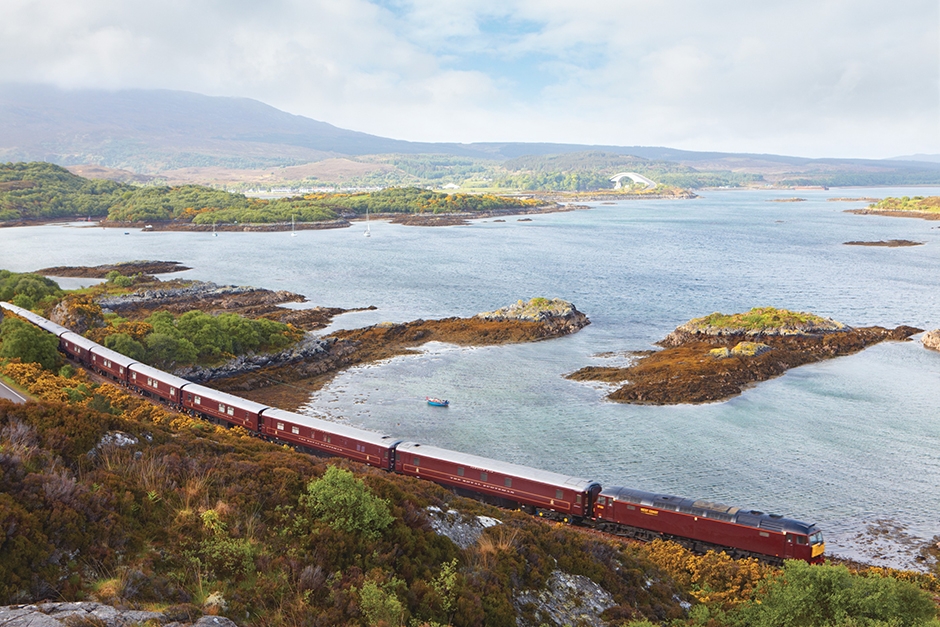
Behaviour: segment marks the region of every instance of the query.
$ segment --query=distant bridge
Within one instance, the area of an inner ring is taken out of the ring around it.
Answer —
[[[623,172],[612,176],[609,180],[615,183],[615,189],[622,189],[622,179],[628,178],[637,183],[645,184],[647,190],[656,186],[656,183],[650,179],[639,174],[630,172]]]

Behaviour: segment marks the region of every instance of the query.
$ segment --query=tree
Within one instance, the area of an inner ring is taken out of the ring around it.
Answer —
[[[22,361],[38,363],[45,369],[52,369],[55,365],[58,358],[58,338],[22,320],[8,315],[0,325],[0,357],[11,358],[18,358]]]
[[[322,520],[335,530],[361,535],[368,538],[377,538],[394,520],[386,501],[371,494],[366,485],[349,471],[331,465],[321,478],[310,482],[307,486],[306,493],[300,497],[300,503],[312,516]]]
[[[128,333],[116,333],[106,337],[104,343],[106,347],[118,352],[132,359],[143,361],[146,354],[146,350],[143,344],[135,340]]]

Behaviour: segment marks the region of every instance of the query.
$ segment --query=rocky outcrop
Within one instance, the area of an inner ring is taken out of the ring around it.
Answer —
[[[538,591],[523,591],[515,595],[513,601],[518,613],[517,624],[521,627],[535,627],[541,625],[577,625],[587,627],[605,627],[608,623],[601,619],[601,614],[607,609],[617,605],[610,593],[587,577],[569,574],[556,569],[550,576],[544,588]]]
[[[53,322],[68,328],[74,332],[83,335],[90,329],[104,326],[103,313],[101,307],[83,295],[73,295],[65,298],[54,307],[50,314],[49,319]]]
[[[924,334],[922,338],[922,342],[925,347],[933,350],[940,351],[940,329],[930,331]]]
[[[101,627],[128,627],[159,624],[165,627],[237,627],[230,619],[219,616],[204,616],[194,617],[190,611],[175,612],[173,606],[162,612],[120,609],[95,602],[57,602],[32,605],[20,605],[0,607],[0,624],[4,627],[74,627],[83,625]]]
[[[534,298],[528,301],[519,300],[515,304],[490,312],[484,312],[477,314],[475,318],[492,321],[528,321],[540,323],[554,335],[563,335],[573,333],[590,324],[590,320],[571,303],[560,299]]]
[[[444,510],[435,506],[430,506],[425,509],[432,529],[439,535],[447,537],[462,549],[467,549],[475,544],[482,534],[484,529],[502,524],[500,520],[486,516],[466,516],[457,510],[452,509]]]
[[[236,286],[222,286],[209,282],[193,282],[185,284],[168,283],[166,287],[140,290],[129,294],[100,298],[97,303],[105,310],[122,313],[128,310],[162,308],[174,311],[178,309],[174,305],[184,305],[184,310],[199,309],[203,311],[243,309],[247,307],[275,305],[288,302],[303,302],[307,299],[301,295],[286,291],[275,291],[250,287]]]
[[[746,313],[727,315],[716,313],[700,318],[694,319],[678,327],[657,344],[666,347],[677,347],[692,341],[708,341],[714,338],[738,338],[751,340],[771,336],[814,336],[852,330],[849,326],[835,320],[805,313],[765,307],[753,309]]]
[[[301,342],[281,352],[272,354],[256,354],[239,356],[219,366],[209,367],[194,365],[176,370],[172,373],[195,383],[206,382],[215,379],[221,379],[256,371],[265,368],[273,368],[310,360],[316,360],[323,356],[328,349],[329,342],[307,334]]]

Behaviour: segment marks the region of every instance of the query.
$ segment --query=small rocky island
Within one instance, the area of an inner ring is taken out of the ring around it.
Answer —
[[[907,247],[923,245],[923,242],[919,242],[905,239],[893,239],[889,240],[867,241],[852,241],[844,242],[844,245],[855,246],[882,247]]]
[[[179,376],[261,402],[285,408],[295,408],[308,401],[309,395],[347,368],[406,354],[431,341],[468,346],[477,346],[538,341],[574,333],[591,322],[569,302],[558,299],[534,298],[467,318],[451,318],[400,323],[388,323],[318,335],[312,333],[326,327],[337,314],[376,308],[366,307],[351,310],[325,307],[289,308],[284,304],[306,302],[306,297],[296,293],[180,279],[161,281],[150,273],[178,271],[176,262],[141,261],[93,267],[58,267],[44,270],[62,276],[107,277],[107,281],[86,292],[66,295],[50,312],[50,319],[103,344],[111,334],[125,334],[124,343],[131,339],[149,346],[153,325],[147,322],[156,313],[189,316],[196,311],[213,316],[233,314],[252,320],[265,319],[286,325],[284,333],[291,338],[287,345],[282,341],[276,350],[249,350],[234,354],[220,354],[209,361],[170,362],[163,367]]]
[[[729,315],[718,313],[692,320],[682,325],[658,343],[664,349],[638,358],[633,365],[621,368],[607,367],[586,367],[568,375],[568,379],[624,384],[607,396],[617,402],[657,405],[722,401],[737,395],[750,385],[776,377],[791,368],[858,352],[869,346],[885,340],[904,340],[923,330],[901,325],[893,330],[880,327],[853,328],[836,321],[811,314],[767,307],[752,309],[745,313]]]
[[[589,318],[569,302],[559,299],[533,298],[490,312],[484,312],[468,318],[454,317],[436,320],[419,320],[403,323],[382,323],[364,328],[336,331],[318,339],[323,350],[301,361],[212,381],[212,386],[260,402],[293,409],[308,401],[310,392],[322,387],[341,371],[351,367],[411,353],[424,344],[434,341],[466,346],[479,346],[538,341],[571,334],[590,324]]]

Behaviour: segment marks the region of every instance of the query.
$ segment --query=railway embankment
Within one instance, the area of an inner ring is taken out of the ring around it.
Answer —
[[[853,328],[836,321],[809,314],[769,308],[758,308],[742,314],[729,315],[717,314],[692,320],[678,328],[658,343],[664,349],[637,357],[633,363],[625,367],[588,366],[568,375],[569,380],[600,381],[620,386],[607,396],[611,400],[627,403],[664,405],[690,403],[696,404],[726,400],[739,394],[748,387],[781,375],[792,368],[858,352],[869,346],[887,340],[904,341],[923,330],[907,326],[890,329],[876,326]]]

